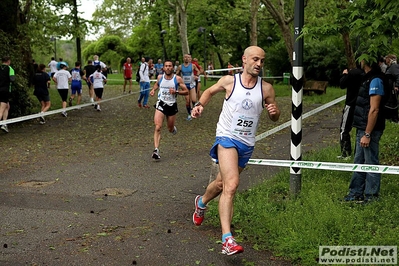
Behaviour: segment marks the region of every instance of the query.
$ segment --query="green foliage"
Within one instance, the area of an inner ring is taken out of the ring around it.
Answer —
[[[387,120],[386,123],[386,128],[380,142],[380,146],[384,148],[380,150],[380,160],[381,164],[388,165],[398,165],[399,159],[399,138],[397,135],[398,128],[398,124],[394,123],[392,123]]]
[[[25,51],[26,46],[16,40],[12,37],[3,33],[0,29],[0,47],[2,47],[2,51],[0,57],[2,57],[7,55],[11,57],[11,66],[15,71],[16,81],[12,84],[10,104],[11,107],[8,116],[9,118],[22,116],[30,113],[31,102],[28,93],[28,81],[27,77],[30,75],[27,72],[28,66],[24,65],[23,51]]]
[[[237,238],[249,240],[256,249],[273,251],[275,255],[290,259],[294,264],[303,265],[317,265],[319,245],[398,245],[399,226],[396,222],[399,218],[399,209],[396,196],[399,188],[396,175],[383,175],[380,200],[367,205],[345,203],[341,201],[347,192],[351,173],[339,171],[302,169],[302,189],[299,197],[293,198],[289,192],[289,168],[284,168],[274,177],[255,187],[236,195],[234,207],[235,212],[233,219],[235,233]],[[380,144],[381,163],[394,162],[397,166],[399,141],[397,137],[397,124],[388,124]],[[318,151],[303,155],[303,160],[316,161],[338,162],[335,155],[339,153],[339,143],[334,143],[337,145]],[[212,201],[207,218],[210,223],[219,226],[216,203]]]
[[[149,5],[146,1],[124,0],[104,0],[100,6],[98,6],[93,14],[93,18],[95,22],[104,27],[105,35],[117,35],[126,38],[130,36],[131,32],[132,26],[139,24],[141,20],[145,18],[148,13],[146,12]]]
[[[131,49],[124,43],[122,39],[118,36],[110,35],[112,36],[105,36],[100,39],[96,42],[92,42],[84,49],[82,53],[85,61],[91,59],[95,55],[100,55],[100,60],[104,62],[108,65],[114,66],[116,70],[119,69],[121,63],[126,57],[131,56]]]
[[[339,82],[342,70],[346,68],[346,62],[345,57],[341,56],[346,53],[343,48],[342,41],[335,37],[331,37],[325,39],[318,42],[310,42],[305,44],[304,53],[304,63],[305,75],[306,79],[311,80],[323,80],[328,81],[333,86],[339,86]]]
[[[273,77],[274,76],[279,76],[283,74],[281,73],[288,72],[288,73],[292,72],[292,67],[290,63],[288,54],[285,48],[285,44],[281,41],[277,42],[273,45],[264,49],[266,49],[266,56],[265,65],[266,69],[270,70]]]

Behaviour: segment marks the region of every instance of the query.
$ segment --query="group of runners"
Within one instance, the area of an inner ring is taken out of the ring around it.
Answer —
[[[224,76],[215,84],[204,91],[198,101],[194,81],[199,79],[200,69],[191,63],[190,55],[184,55],[184,62],[174,74],[172,61],[166,60],[164,64],[164,73],[158,77],[150,92],[151,97],[158,91],[158,99],[155,105],[154,126],[154,150],[151,158],[157,161],[161,158],[159,149],[161,136],[162,123],[166,119],[168,131],[173,134],[178,133],[175,123],[178,110],[176,101],[177,95],[187,95],[186,108],[190,119],[200,117],[206,106],[214,95],[220,92],[224,92],[225,98],[216,131],[216,139],[211,149],[210,154],[214,161],[219,164],[219,172],[215,180],[208,185],[204,194],[195,197],[195,210],[192,217],[193,223],[198,226],[202,224],[205,216],[206,206],[211,200],[219,196],[219,211],[222,233],[222,253],[228,255],[239,254],[245,249],[235,241],[231,231],[231,223],[233,215],[233,199],[239,184],[239,177],[249,160],[253,152],[255,143],[255,136],[260,116],[265,108],[271,121],[278,121],[280,112],[275,99],[275,93],[272,85],[262,80],[259,76],[265,61],[265,52],[261,47],[251,46],[244,51],[242,58],[243,64],[243,72]],[[197,71],[198,75],[193,75],[193,70]]]
[[[161,160],[160,151],[161,129],[165,119],[168,131],[173,134],[177,133],[175,122],[178,111],[177,104],[177,95],[184,95],[186,99],[187,120],[200,117],[214,95],[221,92],[225,95],[223,104],[216,130],[216,139],[211,149],[210,154],[214,161],[219,164],[219,172],[215,180],[208,185],[204,194],[195,197],[195,210],[192,217],[193,223],[197,226],[201,225],[205,217],[206,205],[213,199],[219,196],[219,211],[222,235],[222,254],[232,255],[243,252],[244,248],[235,241],[231,231],[231,222],[233,215],[233,199],[239,184],[239,177],[249,160],[253,152],[255,143],[255,136],[260,116],[263,110],[267,111],[270,120],[277,121],[280,115],[280,111],[275,100],[275,93],[272,85],[264,81],[258,76],[265,62],[265,51],[256,45],[246,48],[242,56],[243,72],[224,76],[200,95],[199,76],[203,71],[189,55],[184,55],[184,62],[175,69],[172,61],[166,59],[163,63],[163,73],[158,75],[154,84],[150,90],[149,95],[153,96],[157,95],[154,118],[154,149],[151,157],[156,161]],[[81,95],[81,80],[87,80],[90,92],[93,88],[96,95],[96,109],[100,111],[100,102],[102,97],[103,85],[106,81],[106,77],[102,71],[106,65],[96,64],[98,57],[94,57],[95,61],[89,62],[82,72],[80,68],[80,62],[76,62],[74,70],[67,71],[68,66],[64,61],[59,64],[60,69],[51,74],[53,80],[56,84],[63,103],[63,109],[62,114],[66,117],[66,108],[69,82],[71,82],[72,94]],[[49,99],[44,95],[50,85],[49,75],[44,75],[45,67],[42,63],[38,69],[35,79],[35,93],[42,105],[41,113],[49,109]],[[140,87],[146,87],[150,79],[140,80]],[[70,106],[75,97],[69,99]],[[41,95],[39,89],[43,89]],[[44,123],[44,118],[40,121]]]

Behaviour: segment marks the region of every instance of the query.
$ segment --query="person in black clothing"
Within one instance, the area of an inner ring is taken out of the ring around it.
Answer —
[[[40,64],[35,74],[33,82],[34,86],[34,94],[37,98],[41,104],[41,109],[40,114],[42,114],[49,110],[51,105],[49,91],[48,89],[50,85],[50,78],[48,74],[47,74],[45,70],[46,66],[44,64]],[[45,120],[43,116],[41,116],[40,119],[40,124],[45,124]]]
[[[89,94],[90,100],[94,105],[94,91],[92,83],[89,80],[90,75],[92,75],[96,70],[96,66],[94,65],[93,64],[92,60],[88,60],[88,62],[86,66],[84,67],[83,71],[86,78],[86,82],[88,86],[89,90]]]
[[[365,73],[363,80],[358,92],[353,120],[353,127],[356,128],[356,143],[354,159],[354,164],[379,165],[379,143],[385,128],[384,106],[386,103],[387,97],[387,93],[386,79],[379,66],[378,63],[372,63],[362,60],[361,65]],[[368,203],[378,199],[379,195],[381,179],[381,173],[365,172],[358,172],[354,171],[350,182],[348,195],[343,200],[347,202]]]
[[[398,110],[398,101],[399,79],[399,66],[397,63],[397,59],[395,55],[390,54],[385,57],[385,61],[387,66],[386,72],[385,72],[388,84],[389,90],[389,94],[387,102],[384,108],[385,114],[385,118],[390,120],[394,123],[399,123]]]
[[[4,120],[3,121],[7,120],[8,114],[10,108],[9,99],[11,95],[11,84],[16,81],[15,80],[15,74],[14,69],[10,66],[11,62],[11,58],[9,56],[6,56],[2,57],[2,63],[0,66],[0,120]],[[7,124],[0,125],[0,129],[7,133],[8,133],[8,128]]]
[[[364,74],[363,70],[357,68],[349,70],[345,69],[342,76],[340,80],[340,85],[341,89],[347,89],[346,95],[345,106],[343,110],[341,122],[340,127],[340,137],[341,155],[338,156],[338,158],[345,159],[349,159],[352,153],[352,149],[350,133],[352,128],[353,118],[356,101],[359,89],[362,82],[362,78]]]

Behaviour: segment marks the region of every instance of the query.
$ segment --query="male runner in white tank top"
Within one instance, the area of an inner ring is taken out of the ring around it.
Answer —
[[[214,85],[204,91],[200,99],[192,110],[192,117],[197,118],[201,115],[205,107],[210,101],[212,96],[219,92],[225,92],[225,98],[216,131],[216,140],[210,152],[211,157],[219,164],[219,172],[215,180],[208,185],[204,195],[195,197],[195,211],[193,215],[193,223],[200,226],[203,221],[207,203],[219,195],[219,211],[222,233],[222,253],[229,255],[240,253],[245,249],[236,243],[231,233],[231,222],[233,215],[233,199],[239,184],[239,176],[249,160],[254,148],[256,131],[261,112],[265,108],[271,121],[277,121],[280,115],[280,111],[275,100],[275,91],[271,84],[264,81],[258,76],[264,64],[265,56],[264,50],[256,46],[250,46],[244,52],[242,57],[243,65],[243,74],[228,75],[223,77]]]
[[[173,63],[169,60],[165,60],[163,68],[164,74],[157,77],[157,81],[150,92],[150,96],[154,96],[156,90],[159,89],[158,97],[158,101],[155,105],[156,110],[154,116],[155,131],[154,132],[154,144],[155,148],[152,155],[152,159],[159,160],[160,158],[159,151],[159,147],[161,135],[161,130],[164,118],[166,116],[168,130],[173,134],[177,134],[177,130],[175,126],[176,115],[178,111],[176,99],[178,95],[188,95],[189,92],[183,80],[180,76],[176,76],[174,73]]]

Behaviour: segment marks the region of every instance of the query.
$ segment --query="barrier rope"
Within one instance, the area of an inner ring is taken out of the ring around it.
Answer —
[[[311,169],[324,170],[333,170],[340,171],[359,172],[378,173],[391,174],[399,174],[399,166],[372,165],[362,164],[338,163],[325,162],[305,161],[276,160],[262,159],[250,159],[248,164],[257,165],[262,165],[284,167],[294,167]]]

